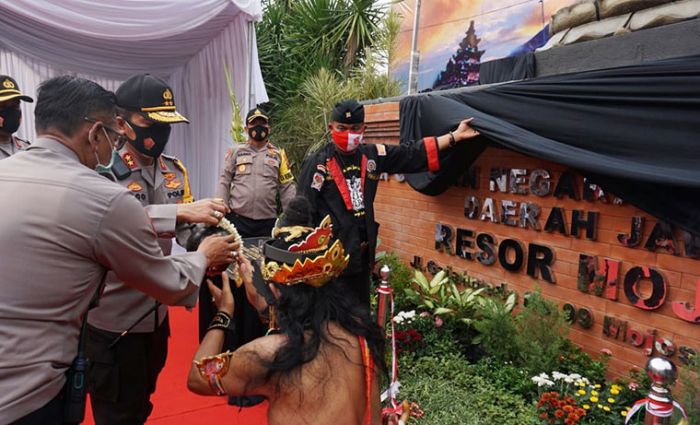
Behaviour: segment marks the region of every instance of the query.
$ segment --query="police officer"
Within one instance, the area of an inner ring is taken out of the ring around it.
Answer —
[[[27,425],[64,425],[64,401],[75,407],[76,397],[63,397],[67,370],[77,356],[83,318],[109,270],[132,287],[145,292],[164,303],[195,306],[199,286],[208,267],[223,267],[232,262],[238,245],[230,237],[209,237],[200,244],[197,252],[165,256],[156,239],[152,224],[142,206],[127,189],[104,178],[100,174],[113,178],[114,159],[122,142],[120,129],[122,119],[115,115],[115,95],[95,83],[81,78],[63,76],[44,81],[39,88],[35,114],[37,141],[28,149],[0,162],[0,204],[3,208],[3,219],[0,223],[0,336],[0,422]],[[112,360],[99,357],[98,362]]]
[[[456,130],[440,137],[429,137],[411,144],[391,145],[363,144],[363,135],[366,128],[364,107],[355,100],[346,100],[335,105],[329,125],[332,141],[305,159],[299,179],[299,190],[310,200],[317,224],[326,214],[332,217],[334,234],[338,235],[350,256],[350,262],[340,279],[347,283],[347,289],[357,297],[359,302],[369,307],[370,271],[373,264],[379,223],[375,223],[373,205],[380,173],[412,173],[438,170],[440,166],[438,152],[480,134],[469,126],[470,119],[462,121]]]
[[[32,98],[21,93],[19,87],[14,79],[6,75],[0,75],[0,159],[6,158],[12,155],[18,151],[26,148],[31,144],[27,141],[19,138],[14,135],[21,123],[22,113],[20,107],[20,101],[33,102]]]
[[[152,410],[150,395],[154,392],[157,378],[166,361],[169,330],[167,308],[148,295],[128,287],[114,273],[107,275],[105,291],[98,307],[91,311],[88,317],[89,328],[88,351],[92,364],[89,377],[91,385],[91,401],[96,425],[144,423]],[[145,207],[157,234],[164,256],[171,253],[173,235],[180,240],[187,238],[189,223],[202,222],[216,225],[228,210],[222,200],[206,199],[193,203],[186,167],[177,159],[162,153],[168,141],[172,124],[188,122],[186,118],[177,111],[172,90],[163,80],[148,74],[139,74],[129,78],[115,91],[120,115],[127,122],[132,137],[118,153],[129,171],[118,177],[117,183],[125,187]],[[119,337],[120,333],[129,328],[129,334]]]
[[[296,188],[285,151],[269,142],[271,131],[269,116],[257,107],[250,110],[246,116],[246,126],[249,137],[247,143],[236,145],[227,152],[216,192],[216,196],[224,199],[231,212],[227,217],[237,228],[243,238],[269,236],[277,218],[278,205],[277,200],[279,196],[283,210],[296,194]],[[264,334],[265,328],[261,322],[257,313],[247,302],[244,287],[233,289],[236,307],[233,319],[236,326],[236,334],[227,334],[228,339],[224,348],[233,350],[247,342]],[[207,286],[202,284],[200,300],[200,338],[202,338],[215,312]],[[230,403],[246,405],[252,401],[247,399],[235,400],[231,399]]]

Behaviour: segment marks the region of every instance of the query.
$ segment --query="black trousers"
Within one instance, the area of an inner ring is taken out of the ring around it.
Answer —
[[[359,306],[369,310],[370,306],[370,301],[371,281],[370,276],[371,272],[369,255],[366,246],[360,248],[361,264],[359,270],[354,270],[346,269],[344,273],[337,278],[337,281],[341,283],[340,287],[350,296],[355,298]]]
[[[112,349],[108,347],[119,334],[89,327],[86,348],[89,361],[88,386],[95,425],[136,425],[145,423],[153,408],[150,397],[155,390],[157,378],[165,364],[168,347],[168,339],[170,332],[168,316],[153,333],[133,333],[125,335]]]
[[[257,311],[248,303],[244,287],[236,288],[231,281],[235,307],[232,321],[235,325],[235,333],[226,332],[223,349],[233,351],[244,344],[264,335],[267,330],[267,326],[261,322]],[[255,220],[232,213],[226,217],[237,229],[242,238],[269,236],[275,223],[275,219]],[[200,342],[204,337],[208,327],[216,312],[216,308],[211,300],[212,296],[206,284],[202,284],[200,288],[199,307],[199,334]],[[211,279],[217,286],[221,286],[221,278],[217,276]]]
[[[11,425],[68,425],[63,422],[63,389],[61,392],[44,406],[10,424]]]

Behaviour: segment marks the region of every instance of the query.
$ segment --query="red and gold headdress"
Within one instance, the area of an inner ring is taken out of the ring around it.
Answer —
[[[349,263],[349,256],[345,252],[342,244],[339,239],[332,241],[332,225],[330,216],[326,216],[317,228],[297,226],[276,228],[273,234],[276,239],[266,242],[263,247],[262,277],[267,281],[289,286],[303,283],[315,287],[320,287],[341,274]],[[285,248],[275,246],[275,241],[283,240],[287,243],[302,238],[302,240],[294,243]],[[286,233],[286,237],[280,238]]]

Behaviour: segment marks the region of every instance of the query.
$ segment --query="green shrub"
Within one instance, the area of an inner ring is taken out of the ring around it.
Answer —
[[[556,304],[543,298],[537,291],[529,295],[524,306],[516,318],[518,332],[516,346],[520,349],[518,365],[535,374],[544,371],[557,370],[561,354],[568,343],[568,325],[560,314]]]
[[[679,379],[683,386],[682,390],[678,394],[677,399],[686,410],[689,420],[689,425],[700,425],[700,356],[694,354],[690,359],[690,364],[680,371],[680,377]]]
[[[474,339],[474,344],[479,344],[484,352],[498,363],[511,362],[519,363],[518,330],[515,319],[512,312],[516,299],[516,294],[511,294],[508,298],[505,303],[489,298],[484,298],[478,312],[481,318],[475,321],[473,325],[478,334]]]
[[[441,357],[423,357],[415,360],[410,369],[402,369],[401,380],[402,384],[400,398],[418,402],[425,413],[424,417],[414,422],[420,425],[472,425],[513,424],[524,425],[537,423],[534,407],[518,395],[509,393],[508,389],[495,385],[472,371],[471,366],[464,357],[454,354]]]

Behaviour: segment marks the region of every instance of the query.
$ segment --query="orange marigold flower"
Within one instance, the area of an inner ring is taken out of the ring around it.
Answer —
[[[563,410],[559,409],[557,409],[554,414],[556,418],[561,418],[565,415]]]
[[[585,416],[586,412],[584,409],[580,408],[576,408],[575,413],[579,416]]]
[[[541,413],[539,417],[542,419],[548,419],[548,415],[547,412],[542,412],[544,413]]]
[[[574,409],[573,406],[569,405],[565,405],[563,408],[563,409],[566,413],[570,413],[573,412]]]

